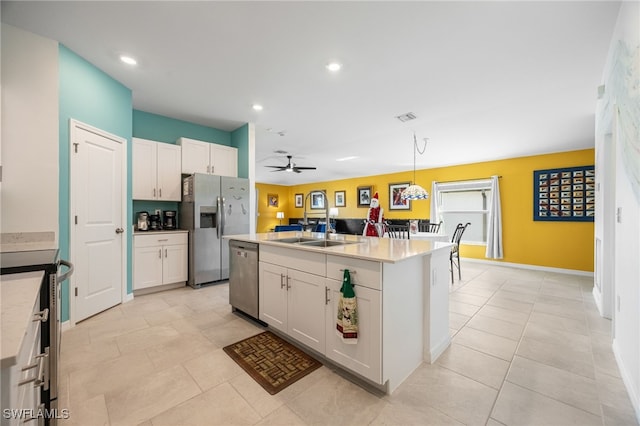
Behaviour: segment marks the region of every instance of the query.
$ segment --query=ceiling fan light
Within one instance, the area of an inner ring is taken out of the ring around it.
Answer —
[[[419,185],[413,184],[409,186],[402,192],[401,197],[402,200],[425,200],[429,198],[429,193],[423,188]]]

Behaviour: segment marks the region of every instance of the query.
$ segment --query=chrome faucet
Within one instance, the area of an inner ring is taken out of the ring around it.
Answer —
[[[329,201],[325,191],[312,191],[315,192],[320,192],[323,196],[324,200],[325,212],[325,230],[324,234],[325,240],[328,240],[328,236],[330,227],[329,218]],[[312,192],[309,192],[306,196],[304,200],[303,207],[304,211],[303,216],[303,224],[306,228],[307,224],[308,226],[306,205],[307,199],[311,196]]]

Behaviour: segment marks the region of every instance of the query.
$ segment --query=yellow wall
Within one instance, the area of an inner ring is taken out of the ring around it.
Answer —
[[[504,258],[505,262],[587,271],[593,271],[593,246],[594,222],[533,222],[533,170],[593,165],[595,161],[593,149],[583,150],[429,169],[416,170],[416,181],[430,192],[432,181],[469,180],[499,175],[502,207]],[[389,183],[410,182],[414,176],[412,171],[285,187],[276,185],[256,184],[260,192],[258,232],[265,232],[279,222],[275,218],[275,211],[285,211],[285,224],[290,217],[303,217],[303,208],[294,208],[294,193],[306,193],[315,190],[326,190],[330,201],[330,206],[334,205],[335,191],[346,190],[346,207],[339,209],[339,218],[365,218],[368,208],[357,208],[356,190],[358,186],[373,186],[373,193],[378,192],[380,204],[384,209],[384,217],[390,219],[429,218],[430,210],[429,201],[413,201],[411,210],[389,210],[389,194],[388,187]],[[485,246],[462,245],[460,253],[464,257],[484,259]],[[279,193],[280,208],[276,209],[267,205],[267,193]]]

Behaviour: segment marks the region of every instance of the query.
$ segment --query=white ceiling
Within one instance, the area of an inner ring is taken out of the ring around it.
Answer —
[[[413,134],[430,140],[425,154],[417,157],[417,169],[593,147],[596,95],[620,3],[612,1],[526,2],[265,2],[54,2],[2,2],[2,21],[60,42],[133,90],[133,108],[230,131],[249,121],[256,124],[256,178],[258,182],[290,185],[409,170],[413,168]],[[316,166],[318,170],[301,173],[272,172],[264,165],[287,165],[286,156],[274,154],[277,149],[288,152],[298,166]],[[122,52],[136,57],[139,64],[134,69],[117,60]],[[338,74],[330,74],[324,66],[333,59],[344,65]],[[412,111],[419,118],[403,124],[395,116]],[[265,106],[261,113],[251,110],[255,102]],[[337,162],[337,157],[358,156],[356,160]]]

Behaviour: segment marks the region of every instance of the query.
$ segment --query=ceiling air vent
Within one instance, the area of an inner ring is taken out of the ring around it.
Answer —
[[[405,122],[416,119],[417,117],[414,113],[410,112],[403,114],[395,117],[402,122]]]

